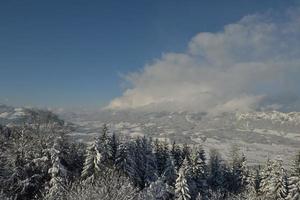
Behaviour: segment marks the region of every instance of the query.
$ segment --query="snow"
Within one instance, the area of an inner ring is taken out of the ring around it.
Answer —
[[[4,112],[0,114],[0,118],[9,118],[7,117],[11,114],[7,112]]]
[[[90,121],[87,115],[81,116],[77,116],[69,121],[80,123],[82,126],[79,132],[85,132],[89,135],[90,132],[96,132],[100,130],[96,128],[102,125],[106,120],[110,122],[112,130],[119,134],[127,136],[145,136],[156,138],[164,138],[181,143],[196,144],[194,143],[202,144],[208,152],[210,148],[215,148],[220,149],[225,157],[232,144],[239,144],[245,151],[246,156],[249,157],[249,163],[254,164],[264,161],[267,156],[271,156],[277,154],[281,155],[286,160],[290,159],[289,155],[294,154],[297,150],[300,144],[300,113],[294,112],[290,113],[272,112],[268,111],[266,112],[224,113],[217,116],[211,116],[200,113],[189,113],[185,112],[181,113],[137,113],[139,112],[132,113],[128,112],[122,115],[109,115],[104,117],[99,112],[99,121],[95,120],[95,115]],[[87,139],[84,135],[84,133],[80,137]]]
[[[271,121],[283,124],[289,122],[293,122],[297,124],[300,124],[300,112],[294,112],[286,113],[275,111],[271,111],[273,112],[255,112],[241,113],[237,113],[236,116],[238,120],[271,120]]]

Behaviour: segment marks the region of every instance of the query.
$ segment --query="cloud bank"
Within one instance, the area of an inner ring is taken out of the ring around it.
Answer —
[[[278,108],[290,105],[299,100],[300,92],[300,8],[287,11],[279,17],[270,14],[246,16],[236,23],[226,25],[222,31],[217,33],[203,32],[196,35],[189,43],[185,53],[167,53],[152,63],[147,65],[140,71],[126,75],[125,79],[132,86],[125,90],[122,96],[114,99],[109,103],[108,108],[115,109],[147,108],[156,110],[179,111],[197,111],[220,112],[240,110],[244,111],[263,108]]]

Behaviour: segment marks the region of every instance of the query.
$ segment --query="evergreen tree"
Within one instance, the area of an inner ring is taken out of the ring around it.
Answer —
[[[55,141],[51,150],[51,160],[52,166],[48,171],[51,178],[49,185],[50,187],[46,197],[46,199],[51,199],[49,200],[56,199],[62,199],[64,195],[66,188],[65,188],[67,183],[68,171],[65,165],[64,166],[63,152],[62,148],[64,141],[62,137],[58,137]]]
[[[118,147],[117,153],[116,154],[115,165],[118,170],[126,175],[132,180],[134,180],[135,177],[134,176],[138,173],[135,171],[137,167],[135,161],[134,155],[135,151],[134,145],[132,142],[128,142],[126,143],[121,143]]]
[[[251,196],[253,200],[254,199],[259,196],[260,191],[260,187],[261,181],[260,173],[259,169],[251,169],[253,170],[249,170],[249,173],[247,182],[246,191],[247,191],[249,195],[249,199]]]
[[[174,197],[174,192],[172,187],[171,187],[162,180],[160,178],[154,182],[151,183],[149,187],[145,188],[141,193],[139,199],[142,200],[146,199],[149,200],[165,200],[172,199],[173,195]]]
[[[213,190],[217,190],[221,188],[222,188],[223,184],[224,184],[223,169],[221,161],[221,157],[217,150],[213,149],[210,152],[210,156],[208,168],[209,170],[208,184]]]
[[[112,142],[112,138],[108,133],[108,128],[106,124],[105,123],[102,129],[102,134],[97,138],[96,145],[96,149],[100,152],[103,165],[109,168],[113,166],[114,162],[114,158],[113,157],[115,153],[115,149],[113,149],[117,147],[114,147],[111,145],[117,141]]]
[[[173,159],[174,157],[174,162],[176,170],[178,171],[183,161],[183,153],[179,145],[174,141],[172,145],[171,152]]]
[[[157,139],[156,139],[154,143],[154,153],[156,158],[157,164],[158,175],[161,176],[165,170],[166,162],[168,158],[169,152],[168,146],[166,142],[162,142]]]
[[[268,159],[262,171],[261,176],[260,193],[262,197],[263,195],[263,197],[267,195],[270,187],[271,187],[271,180],[272,166],[273,162],[272,161]]]
[[[191,163],[191,149],[188,144],[185,143],[183,146],[182,153],[182,160],[187,159],[188,162]]]
[[[298,152],[294,160],[293,161],[291,176],[289,179],[289,194],[287,198],[289,200],[300,200],[300,152]]]
[[[111,158],[113,162],[114,163],[115,163],[117,155],[118,148],[119,144],[118,138],[114,132],[113,131],[110,141],[111,151],[110,156],[111,154]]]
[[[250,176],[249,172],[250,174],[247,164],[247,160],[245,155],[243,154],[242,153],[241,160],[241,175],[240,173],[241,177],[241,185],[242,189],[245,189],[249,183]]]
[[[97,144],[98,140],[95,140],[93,144],[90,145],[87,149],[87,151],[86,156],[81,175],[82,179],[86,180],[93,183],[99,175],[101,171],[101,166],[102,156],[96,147],[97,147]]]
[[[240,150],[238,146],[234,145],[231,150],[231,158],[229,179],[227,182],[229,191],[232,192],[236,193],[240,192],[245,188],[246,182],[248,178],[246,164],[246,159],[244,155],[241,155],[239,154]]]
[[[271,198],[271,199],[278,200],[284,199],[287,197],[288,193],[288,187],[286,170],[283,167],[283,161],[280,159],[276,159],[273,163],[272,167],[271,178],[271,183],[268,193],[267,191],[267,196]]]
[[[195,184],[197,189],[198,190],[195,191],[197,195],[198,192],[202,199],[203,198],[206,196],[207,190],[207,179],[208,175],[207,172],[207,168],[205,152],[201,146],[200,147],[193,151],[192,158],[191,156],[192,162],[192,178]]]
[[[173,186],[175,185],[175,182],[177,177],[174,161],[172,156],[170,156],[172,155],[168,156],[165,164],[164,171],[162,175],[164,182],[166,182],[168,185]]]
[[[273,162],[272,162],[268,160],[266,165],[265,168],[262,173],[261,190],[262,196],[266,199],[274,200],[281,199],[285,199],[288,193],[287,175],[285,170],[283,167],[282,160],[278,159]]]
[[[141,189],[150,185],[150,183],[156,180],[157,178],[157,168],[155,156],[153,152],[153,148],[151,142],[151,140],[149,140],[145,137],[141,138],[137,138],[135,141],[135,147],[134,158],[135,162],[134,167],[135,165],[135,171],[134,169],[135,174],[134,176],[136,185],[138,185]]]
[[[175,189],[175,199],[178,200],[190,200],[191,198],[190,189],[188,183],[188,177],[189,171],[188,166],[187,162],[188,163],[187,159],[185,159],[184,163],[179,170],[178,177],[176,180]]]

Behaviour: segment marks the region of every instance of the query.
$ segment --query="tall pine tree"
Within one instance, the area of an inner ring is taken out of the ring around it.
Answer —
[[[293,161],[291,176],[289,179],[289,194],[287,198],[289,200],[300,200],[300,152],[298,152],[294,160]]]

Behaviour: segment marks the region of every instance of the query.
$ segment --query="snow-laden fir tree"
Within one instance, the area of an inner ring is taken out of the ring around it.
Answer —
[[[206,158],[204,149],[201,146],[199,147],[193,151],[191,158],[191,165],[192,175],[192,179],[196,186],[196,190],[194,191],[199,197],[200,195],[203,200],[207,195],[207,191],[208,187],[207,182],[207,176],[208,178],[207,169]]]
[[[195,150],[194,151],[192,155],[192,168],[193,176],[197,181],[201,182],[207,178],[207,168],[205,152],[202,147],[200,147]]]
[[[134,143],[130,141],[130,142],[125,143],[121,143],[118,147],[116,155],[115,164],[116,169],[120,171],[119,172],[124,174],[132,180],[135,180],[135,175],[138,173],[135,171],[137,167],[135,161],[134,155],[135,147]]]
[[[210,188],[216,191],[224,186],[224,182],[223,169],[222,165],[221,156],[217,150],[215,149],[211,149],[210,152],[209,156],[210,158],[208,164],[208,169],[209,173],[208,178],[208,184]]]
[[[187,159],[188,162],[191,163],[191,149],[189,145],[185,143],[184,145],[183,143],[182,154],[182,160]]]
[[[287,198],[289,200],[300,200],[300,152],[298,152],[294,160],[293,159],[292,170],[291,175],[289,179],[289,194]]]
[[[145,200],[143,199],[152,200],[165,200],[172,199],[172,198],[174,195],[174,189],[166,183],[160,178],[153,182],[151,183],[149,187],[145,188],[140,194],[139,196],[139,200]]]
[[[243,154],[245,153],[242,153],[241,158],[241,183],[242,189],[245,189],[247,186],[249,182],[249,172],[250,174],[247,164],[247,160],[245,155]]]
[[[169,152],[168,146],[167,142],[163,142],[156,139],[154,142],[154,153],[156,158],[158,174],[160,177],[165,170],[166,162],[168,158]]]
[[[271,186],[271,179],[272,167],[273,163],[269,158],[266,162],[264,167],[261,173],[261,180],[260,189],[260,193],[262,197],[266,196],[266,195],[268,192]]]
[[[97,144],[98,140],[95,140],[92,144],[87,147],[86,154],[85,163],[84,161],[83,169],[81,174],[81,178],[86,181],[93,183],[99,176],[101,172],[101,168],[102,156],[100,152],[98,151]]]
[[[253,170],[248,170],[248,178],[246,188],[245,188],[248,195],[249,200],[255,200],[260,194],[260,186],[261,180],[260,173],[259,169],[251,169]]]
[[[51,160],[52,166],[49,170],[48,172],[51,178],[49,184],[50,187],[48,192],[46,196],[46,199],[52,200],[57,199],[63,199],[64,194],[66,190],[67,179],[68,175],[68,171],[65,165],[64,166],[63,153],[64,153],[62,148],[64,144],[63,145],[64,141],[62,137],[57,137],[55,141],[51,150]]]
[[[124,176],[117,171],[113,170],[105,170],[105,176],[101,176],[100,179],[97,179],[94,184],[79,183],[75,183],[69,190],[66,196],[66,200],[137,200],[137,191],[132,185],[128,178]]]
[[[111,156],[111,159],[113,163],[115,163],[118,149],[119,145],[119,141],[117,135],[113,132],[110,138],[111,154],[110,152]]]
[[[271,182],[272,182],[271,186],[272,192],[274,197],[273,198],[274,200],[285,199],[287,196],[289,191],[288,190],[288,180],[287,173],[284,167],[283,166],[283,162],[281,158],[279,158],[275,160],[273,164],[273,169],[271,175]]]
[[[153,152],[152,142],[151,140],[144,137],[142,138],[140,138],[136,139],[135,164],[137,174],[137,178],[138,184],[141,188],[149,186],[152,182],[157,180],[157,169],[156,160],[155,156]]]
[[[245,154],[240,154],[240,150],[238,146],[237,145],[233,145],[235,146],[232,146],[231,153],[230,172],[228,176],[229,179],[227,180],[228,188],[230,192],[237,193],[243,191],[247,185],[248,173],[246,158],[244,155]]]
[[[272,162],[270,166],[267,166],[267,171],[264,171],[264,176],[262,182],[262,194],[265,199],[276,200],[286,199],[288,192],[288,184],[286,171],[283,167],[283,164],[281,159],[277,159],[273,162]],[[268,173],[270,174],[266,180],[265,174]]]
[[[175,189],[175,199],[178,200],[190,200],[191,198],[190,190],[188,182],[189,177],[188,177],[190,172],[189,171],[190,169],[188,168],[189,164],[188,163],[188,159],[186,158],[183,163],[180,169],[179,168],[178,177],[176,180]]]
[[[116,152],[116,149],[117,147],[111,145],[115,145],[116,141],[112,141],[112,138],[110,134],[109,136],[109,131],[107,125],[104,125],[102,129],[102,134],[97,138],[96,147],[97,149],[100,153],[102,158],[101,158],[104,165],[110,168],[113,166],[114,162],[114,156]],[[114,139],[116,139],[115,137]]]
[[[167,158],[166,162],[165,163],[164,171],[162,175],[162,177],[163,181],[167,183],[168,185],[173,187],[174,185],[175,187],[175,182],[177,177],[174,161],[173,157],[171,156],[173,155],[169,155]]]
[[[171,153],[173,157],[176,170],[178,171],[183,161],[183,153],[179,145],[174,141],[172,145],[171,152]]]

